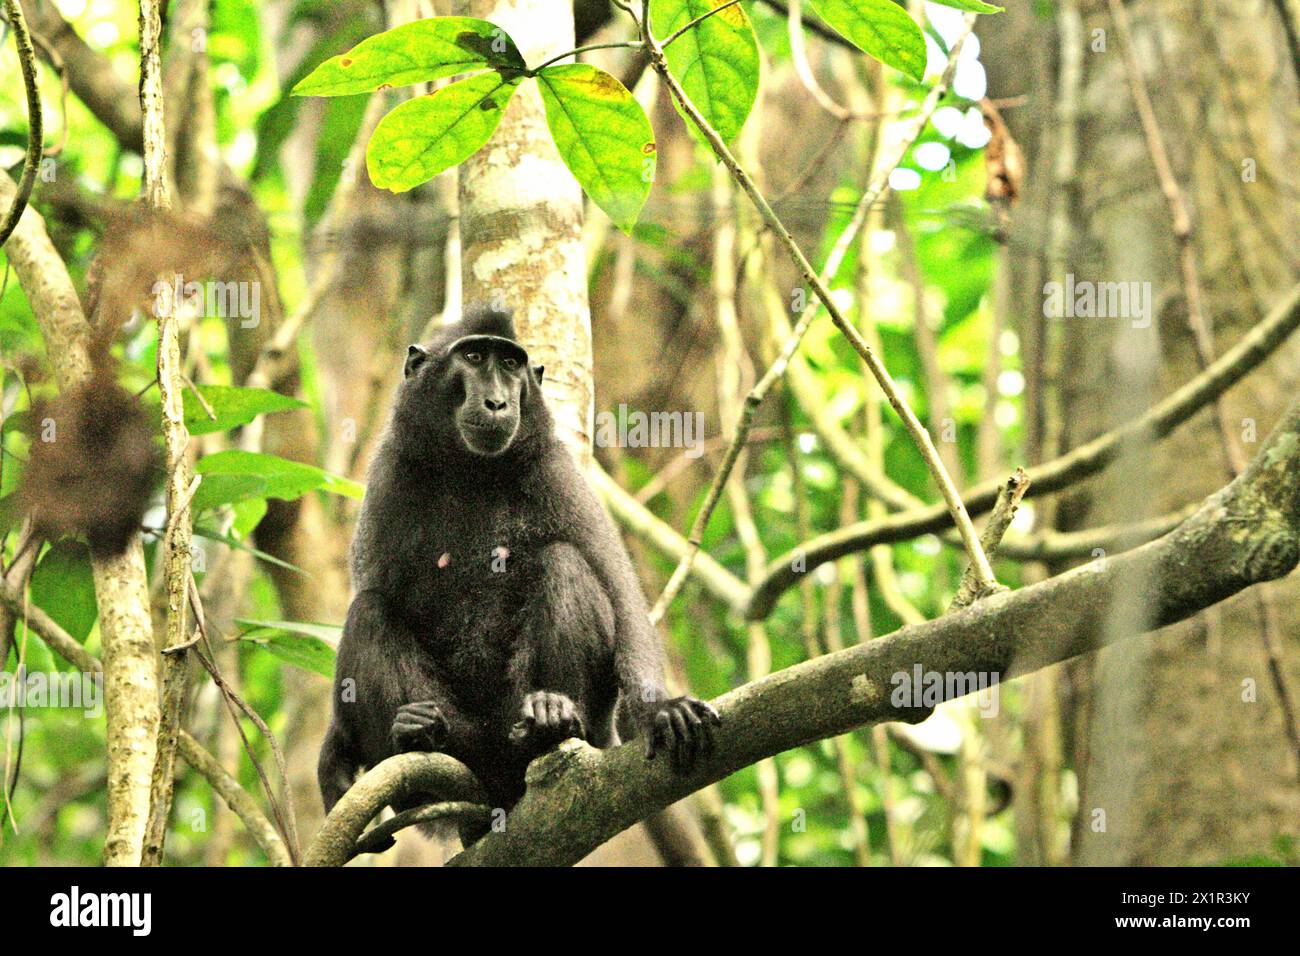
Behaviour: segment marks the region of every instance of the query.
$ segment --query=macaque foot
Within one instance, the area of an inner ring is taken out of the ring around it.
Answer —
[[[447,742],[449,725],[436,701],[421,701],[407,704],[398,709],[391,731],[392,742],[397,753],[439,751]]]
[[[688,774],[693,770],[698,760],[707,758],[713,753],[715,728],[721,723],[721,718],[710,704],[689,696],[683,696],[662,701],[653,705],[646,720],[646,759],[652,759],[660,752],[667,752],[671,769],[678,774]]]
[[[520,719],[512,728],[509,735],[510,740],[520,747],[540,754],[566,739],[575,737],[586,740],[585,727],[573,701],[564,694],[548,691],[534,691],[525,695],[520,711]]]

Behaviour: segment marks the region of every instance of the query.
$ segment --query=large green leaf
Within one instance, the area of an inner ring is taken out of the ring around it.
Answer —
[[[94,625],[98,612],[88,547],[79,542],[69,540],[57,542],[45,551],[32,573],[30,581],[30,595],[32,602],[43,610],[77,641],[84,643]]]
[[[870,55],[920,81],[924,75],[927,58],[923,33],[915,21],[899,6],[889,0],[811,0],[812,6],[826,23]]]
[[[335,96],[371,92],[382,87],[404,86],[486,68],[523,71],[526,65],[515,43],[503,30],[484,20],[464,17],[436,17],[409,23],[367,38],[345,53],[331,58],[320,65],[294,87],[293,95]]]
[[[388,113],[378,125],[367,147],[366,158],[371,181],[376,187],[403,192],[431,179],[439,173],[465,160],[485,144],[497,127],[507,104],[521,80],[521,76],[508,76],[494,71],[476,75],[453,83],[429,95],[409,100]]]
[[[194,509],[199,510],[255,498],[275,498],[290,500],[317,489],[355,498],[362,498],[364,487],[348,479],[333,475],[317,467],[266,454],[231,450],[206,456],[197,461],[196,472],[204,477],[194,498]]]
[[[251,628],[240,635],[240,639],[260,646],[283,661],[329,678],[333,676],[338,642],[342,633],[342,627],[300,622],[239,620],[238,624]]]
[[[198,390],[216,417],[211,416],[191,390],[184,391],[184,413],[185,421],[191,435],[199,435],[229,430],[252,421],[257,415],[305,407],[306,402],[265,389],[212,385],[199,385]]]
[[[982,0],[931,0],[931,2],[969,12],[989,14],[1002,13],[1004,8],[987,3]]]
[[[561,157],[592,200],[605,211],[620,229],[630,234],[654,180],[655,145],[653,128],[638,102],[616,77],[589,64],[569,64],[546,67],[537,77],[549,127]]]
[[[739,133],[755,101],[759,82],[760,61],[757,41],[748,16],[738,4],[720,11],[689,30],[665,48],[669,68],[696,107],[725,141],[730,141]],[[662,41],[696,18],[721,5],[726,0],[656,0],[651,7],[651,23],[654,35]]]

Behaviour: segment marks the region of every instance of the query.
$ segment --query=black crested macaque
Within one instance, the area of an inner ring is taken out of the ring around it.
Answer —
[[[543,368],[530,365],[507,313],[480,308],[447,328],[429,345],[411,345],[389,425],[374,458],[350,557],[354,595],[337,658],[332,721],[319,758],[319,782],[327,812],[347,790],[359,770],[403,751],[439,751],[463,761],[485,786],[494,806],[509,808],[523,795],[526,764],[564,739],[577,736],[600,748],[616,745],[615,708],[620,698],[650,757],[663,752],[676,772],[687,772],[712,750],[717,712],[692,696],[670,698],[665,690],[660,645],[626,549],[566,449],[557,439],[540,388]]]

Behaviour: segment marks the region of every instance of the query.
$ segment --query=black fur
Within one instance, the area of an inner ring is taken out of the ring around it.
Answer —
[[[349,787],[358,771],[398,752],[440,750],[464,762],[484,784],[495,806],[510,807],[522,796],[527,762],[567,737],[580,736],[599,748],[618,743],[613,717],[620,693],[635,727],[647,742],[647,756],[666,751],[674,769],[683,773],[711,749],[715,711],[691,697],[669,699],[664,688],[660,648],[626,549],[564,447],[557,441],[540,388],[542,368],[529,366],[508,314],[482,309],[446,329],[430,344],[412,347],[388,428],[373,462],[351,554],[354,594],[338,656],[332,722],[320,756],[319,780],[327,812]]]

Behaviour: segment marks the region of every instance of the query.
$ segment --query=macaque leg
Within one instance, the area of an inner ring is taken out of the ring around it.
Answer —
[[[420,654],[409,646],[415,639],[385,611],[382,596],[364,590],[355,597],[349,609],[336,665],[332,724],[321,753],[318,777],[327,809],[344,793],[361,766],[372,766],[394,754],[413,751],[439,751],[468,762],[481,750],[485,737],[486,723],[467,716],[435,675],[418,665]]]
[[[599,688],[614,688],[612,645],[614,612],[603,588],[578,549],[566,543],[555,543],[543,549],[537,593],[521,616],[527,622],[509,669],[513,691],[510,737],[526,756],[536,756],[568,737],[591,739],[593,719],[607,720],[612,701],[594,698]]]

